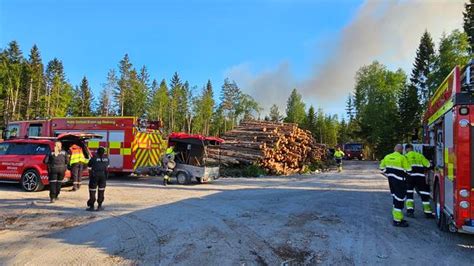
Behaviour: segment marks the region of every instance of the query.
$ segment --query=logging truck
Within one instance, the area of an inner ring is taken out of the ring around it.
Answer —
[[[433,168],[429,171],[428,178],[430,184],[437,225],[442,230],[447,230],[454,232],[474,233],[474,75],[473,60],[465,66],[456,66],[435,92],[428,103],[424,118],[424,137],[425,147],[432,150],[430,158],[433,163]]]

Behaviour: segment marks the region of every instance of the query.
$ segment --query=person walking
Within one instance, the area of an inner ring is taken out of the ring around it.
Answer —
[[[426,180],[425,171],[430,167],[430,163],[423,154],[413,151],[413,145],[407,144],[405,147],[406,154],[405,155],[412,170],[407,180],[406,200],[407,216],[410,217],[414,217],[414,192],[416,188],[422,200],[423,210],[426,218],[434,218],[430,203],[430,187]]]
[[[62,150],[62,142],[56,141],[54,145],[54,149],[53,152],[45,157],[44,162],[48,168],[48,176],[50,192],[49,194],[50,198],[50,202],[53,203],[57,200],[60,193],[62,182],[64,178],[68,163],[69,163],[69,157],[66,152]]]
[[[75,191],[79,190],[82,182],[82,177],[83,169],[84,165],[87,165],[87,160],[84,155],[83,149],[79,146],[75,144],[73,144],[70,148],[69,150],[70,154],[70,159],[71,173],[73,181],[73,187],[71,191]]]
[[[342,170],[342,160],[345,155],[343,151],[342,151],[340,147],[337,147],[336,152],[335,150],[334,156],[336,163],[336,164],[338,168],[338,172],[341,172]]]
[[[89,200],[87,201],[88,211],[93,211],[96,200],[96,193],[98,189],[97,203],[98,203],[97,211],[103,210],[102,204],[105,198],[104,193],[105,195],[106,182],[108,175],[109,158],[105,154],[105,150],[103,147],[99,147],[96,154],[89,160],[88,165],[91,169],[90,168],[89,181]]]
[[[408,178],[411,168],[406,157],[402,154],[403,150],[403,146],[401,144],[397,144],[394,149],[394,152],[387,155],[383,159],[380,164],[380,168],[382,172],[388,179],[389,185],[393,200],[392,214],[393,220],[393,225],[399,227],[409,227],[408,223],[403,218],[403,210],[406,197],[406,179]]]

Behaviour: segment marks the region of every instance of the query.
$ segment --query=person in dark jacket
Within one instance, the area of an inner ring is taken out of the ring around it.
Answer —
[[[96,154],[90,160],[88,164],[90,168],[89,181],[89,199],[87,203],[88,208],[86,210],[90,211],[94,211],[94,206],[96,199],[96,192],[98,187],[98,196],[97,200],[98,206],[97,211],[103,210],[102,203],[103,203],[107,177],[108,177],[108,173],[109,159],[105,154],[105,150],[103,147],[99,147]]]
[[[62,143],[56,140],[54,147],[54,151],[49,155],[45,156],[44,162],[48,167],[48,175],[50,191],[50,202],[53,203],[57,200],[60,193],[62,182],[64,178],[68,163],[69,163],[69,158],[66,152],[62,150]]]

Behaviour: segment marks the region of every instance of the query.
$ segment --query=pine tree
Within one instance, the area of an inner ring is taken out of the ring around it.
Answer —
[[[6,97],[4,99],[4,111],[3,115],[5,124],[12,119],[17,121],[19,118],[19,104],[21,95],[20,95],[22,79],[22,72],[24,69],[23,61],[24,61],[22,53],[17,42],[13,41],[9,43],[7,48],[4,52],[3,64],[6,71],[5,80],[4,84]]]
[[[225,132],[228,128],[227,122],[230,121],[229,129],[233,129],[237,122],[237,112],[239,107],[239,103],[242,96],[242,93],[240,89],[234,81],[230,82],[230,81],[227,77],[222,86],[220,100],[221,98],[221,105],[223,114],[225,118],[224,121],[224,130]]]
[[[116,71],[112,69],[108,71],[107,77],[107,81],[103,86],[102,91],[101,91],[99,100],[98,109],[96,112],[98,114],[105,117],[112,116],[115,114],[114,108],[113,97],[113,93],[117,92],[118,88],[118,81],[115,72]]]
[[[302,100],[302,96],[298,93],[296,89],[293,89],[287,101],[286,114],[285,122],[301,124],[303,123],[306,115],[305,106],[304,102]]]
[[[435,57],[434,44],[432,40],[431,36],[426,30],[421,38],[419,46],[417,50],[414,64],[410,79],[412,89],[416,89],[418,97],[417,98],[421,104],[420,109],[424,109],[429,97],[429,88],[427,82],[428,77],[433,68],[434,61]],[[415,104],[414,99],[413,100],[412,104]],[[417,112],[421,112],[418,109]]]
[[[270,121],[277,122],[281,122],[283,119],[280,113],[278,106],[275,104],[273,104],[270,109],[269,118]]]
[[[46,85],[46,103],[47,116],[52,117],[61,117],[66,115],[70,106],[71,101],[73,96],[73,89],[71,85],[67,83],[62,62],[56,58],[48,62],[45,73]]]
[[[207,81],[206,87],[203,93],[201,104],[202,116],[203,125],[202,134],[209,135],[210,131],[210,124],[214,107],[215,104],[212,85],[210,80]]]
[[[26,115],[27,120],[31,118],[41,117],[45,114],[44,105],[42,101],[44,98],[44,69],[40,53],[38,47],[35,44],[30,51],[28,62],[28,92],[26,108],[27,108]]]
[[[83,117],[92,116],[92,104],[93,100],[92,93],[87,78],[84,76],[81,82],[80,86],[75,88],[73,100],[70,107],[71,109],[69,113],[73,116]]]
[[[116,99],[117,107],[118,111],[117,112],[120,116],[124,116],[126,112],[126,102],[131,92],[131,82],[130,77],[132,69],[132,65],[129,58],[128,54],[125,54],[123,58],[119,63],[119,69],[120,77],[118,81],[118,85],[114,93],[115,101]]]
[[[474,53],[474,0],[470,0],[469,3],[465,3],[465,10],[463,13],[463,22],[464,20],[463,26],[464,32],[467,34],[470,46],[470,49],[471,53]]]
[[[183,84],[182,83],[178,73],[176,72],[175,72],[170,82],[170,87],[169,114],[169,125],[170,131],[178,131],[180,127],[179,120],[179,100],[181,97]]]
[[[154,92],[152,99],[152,106],[150,114],[150,120],[159,120],[163,122],[165,129],[170,129],[169,120],[169,93],[167,85],[165,79],[163,79],[160,84],[158,88]],[[154,88],[156,86],[156,82],[155,84]]]
[[[399,125],[398,129],[403,141],[410,141],[409,135],[413,135],[417,132],[421,125],[421,112],[420,103],[418,97],[417,88],[412,84],[404,86],[401,90],[398,97],[399,121]]]
[[[307,117],[306,115],[305,121],[304,128],[310,131],[314,134],[316,130],[316,113],[314,107],[311,105],[308,110]]]
[[[337,143],[340,145],[348,142],[349,140],[348,125],[343,117],[341,121],[338,125],[338,136]]]
[[[349,121],[352,121],[354,118],[355,114],[355,110],[354,106],[353,99],[352,95],[349,95],[347,100],[346,103],[346,113],[349,119]]]

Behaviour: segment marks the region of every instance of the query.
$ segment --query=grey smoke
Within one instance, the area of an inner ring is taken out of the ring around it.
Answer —
[[[292,73],[289,62],[284,62],[272,69],[253,75],[248,65],[244,64],[233,67],[226,72],[227,76],[234,80],[248,93],[261,103],[267,111],[274,102],[283,109],[287,98],[293,88],[298,88],[307,102],[326,108],[337,102],[339,109],[343,109],[344,102],[354,85],[354,76],[359,67],[377,60],[394,69],[400,67],[409,73],[422,32],[427,29],[431,34],[436,43],[443,33],[462,27],[463,0],[431,0],[391,1],[367,0],[360,8],[354,18],[341,32],[334,40],[325,41],[325,45],[332,47],[325,61],[314,66],[311,76],[302,80],[297,80]]]

